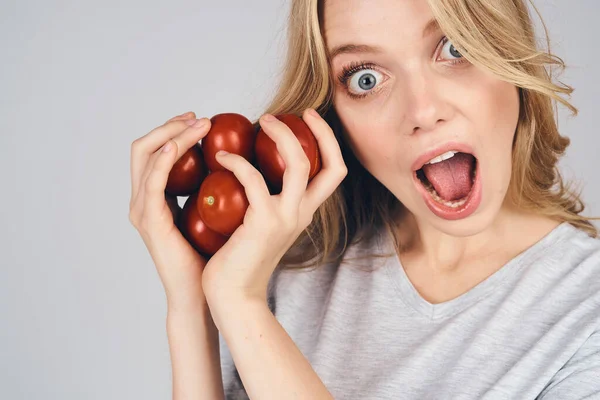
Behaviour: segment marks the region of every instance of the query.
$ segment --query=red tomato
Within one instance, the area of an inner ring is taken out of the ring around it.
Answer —
[[[283,176],[285,168],[285,163],[278,151],[275,143],[261,128],[257,135],[255,143],[255,154],[256,160],[263,175],[269,184],[276,190],[281,191],[283,182]],[[276,115],[276,118],[285,123],[292,131],[299,141],[310,163],[309,182],[321,170],[321,159],[317,141],[307,124],[298,116],[291,114]]]
[[[167,193],[176,196],[188,196],[199,189],[202,181],[208,173],[200,145],[195,144],[177,160],[170,171],[166,187]]]
[[[215,115],[211,119],[211,127],[208,133],[202,140],[202,147],[206,163],[211,172],[219,170],[226,170],[223,166],[216,161],[215,155],[219,150],[223,150],[240,155],[252,163],[254,158],[254,142],[256,137],[256,133],[253,125],[245,116],[235,113],[224,113]]]
[[[219,250],[227,241],[228,237],[213,231],[203,222],[198,212],[196,205],[198,196],[198,192],[194,192],[186,201],[179,217],[178,226],[182,234],[198,252],[205,254],[203,255],[211,256]]]
[[[244,217],[249,204],[244,187],[230,170],[218,170],[220,171],[211,172],[202,183],[197,201],[197,205],[200,216],[209,228],[223,235],[231,235],[243,222]]]

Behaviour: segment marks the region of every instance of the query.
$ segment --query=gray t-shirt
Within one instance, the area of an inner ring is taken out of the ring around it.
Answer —
[[[269,290],[270,306],[278,320],[308,360],[335,399],[538,399],[549,400],[600,399],[600,241],[564,222],[542,239],[485,280],[461,296],[439,304],[432,304],[421,297],[405,274],[397,256],[367,262],[352,261],[302,272],[283,270],[274,273]],[[221,358],[226,399],[248,399],[225,342],[221,336]],[[378,252],[394,251],[390,237],[382,234],[374,242],[350,246],[346,257],[360,256],[374,250]]]

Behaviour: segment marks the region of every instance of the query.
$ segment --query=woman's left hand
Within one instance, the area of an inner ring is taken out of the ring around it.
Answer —
[[[209,304],[213,309],[216,303],[229,303],[231,299],[267,301],[267,288],[270,278],[281,259],[306,227],[310,224],[317,209],[335,191],[348,172],[338,143],[330,126],[317,113],[308,108],[303,114],[303,118],[317,139],[323,167],[308,184],[309,162],[300,143],[287,125],[275,118],[266,114],[258,121],[266,134],[276,143],[277,149],[286,164],[281,194],[271,195],[262,174],[243,157],[232,153],[217,157],[218,161],[235,175],[244,187],[249,203],[243,222],[229,238],[227,242],[210,259],[203,272],[202,283]]]

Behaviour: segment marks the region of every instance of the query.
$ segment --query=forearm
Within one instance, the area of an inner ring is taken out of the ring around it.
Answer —
[[[172,364],[173,386],[173,400],[224,399],[220,359],[218,331],[211,317],[208,307],[205,303],[204,305],[192,310],[174,310],[169,307],[167,319],[167,331]]]
[[[269,309],[265,302],[242,299],[238,302],[229,299],[217,314],[217,325],[226,342],[246,391],[250,399],[306,399],[317,400],[333,398],[308,361]]]

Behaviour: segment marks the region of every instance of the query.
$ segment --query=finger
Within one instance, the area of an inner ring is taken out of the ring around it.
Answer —
[[[185,120],[179,119],[164,124],[154,129],[145,135],[135,140],[132,146],[132,158],[134,161],[133,169],[139,172],[141,167],[146,163],[150,155],[155,152],[165,144],[169,140],[178,135],[191,126],[189,125],[194,123],[194,119]],[[201,123],[209,120],[206,118],[202,118],[196,123]]]
[[[132,202],[136,198],[139,191],[139,184],[145,180],[145,177],[141,176],[146,168],[151,154],[155,153],[157,148],[161,146],[173,136],[179,133],[188,127],[184,122],[174,122],[182,119],[188,113],[184,113],[171,119],[164,124],[154,129],[145,135],[135,140],[131,146],[130,164],[131,186],[131,196]],[[156,138],[153,143],[149,143],[149,138],[160,136],[164,141],[158,144]]]
[[[348,171],[343,158],[340,147],[331,128],[324,119],[318,115],[312,115],[307,109],[303,115],[304,119],[311,129],[318,143],[321,159],[322,166],[320,172],[310,181],[302,203],[306,205],[307,212],[312,215],[317,209],[336,189],[346,176]]]
[[[243,157],[234,153],[229,153],[223,156],[219,151],[216,156],[216,160],[224,167],[233,173],[244,188],[250,205],[257,210],[269,211],[270,198],[270,194],[264,178],[256,168]]]
[[[283,176],[283,180],[282,191],[280,195],[283,207],[290,212],[297,212],[299,205],[306,190],[307,186],[310,169],[310,163],[299,141],[290,128],[284,123],[277,119],[269,120],[264,117],[259,121],[263,130],[275,143],[278,151],[286,165]]]
[[[140,192],[139,183],[140,181],[144,182],[147,177],[147,173],[142,176],[141,179],[138,178],[139,174],[136,168],[132,150],[131,165],[130,164],[131,172],[131,191],[130,210]],[[196,117],[194,112],[190,111],[174,117],[167,121],[165,124],[174,121],[178,120],[182,120],[195,119]],[[150,170],[154,162],[149,159],[147,163],[150,168]]]
[[[144,184],[144,214],[150,224],[157,222],[157,218],[159,218],[166,202],[165,195],[165,189],[170,171],[175,161],[175,156],[177,153],[177,145],[173,140],[169,140],[156,156],[153,166]]]
[[[180,134],[170,139],[176,143],[177,153],[175,156],[175,162],[198,141],[208,133],[210,123],[205,123],[204,125],[198,126],[194,125],[189,127]],[[154,153],[149,159],[145,170],[140,181],[145,182],[149,174],[153,169],[154,163],[156,158],[160,153],[161,148]]]
[[[180,120],[183,119],[183,120],[192,118],[196,118],[195,113],[191,111],[189,112],[187,112],[178,116],[176,116],[170,119],[165,123],[168,123],[176,120]]]
[[[131,163],[132,199],[136,197],[140,183],[145,180],[144,171],[152,154],[156,153],[166,142],[180,135],[184,138],[178,144],[180,145],[178,150],[181,151],[176,160],[195,143],[196,143],[210,131],[210,121],[207,117],[197,120],[178,120],[170,122],[160,127],[156,128],[144,136],[136,140],[132,146]],[[196,125],[189,125],[195,121]]]

